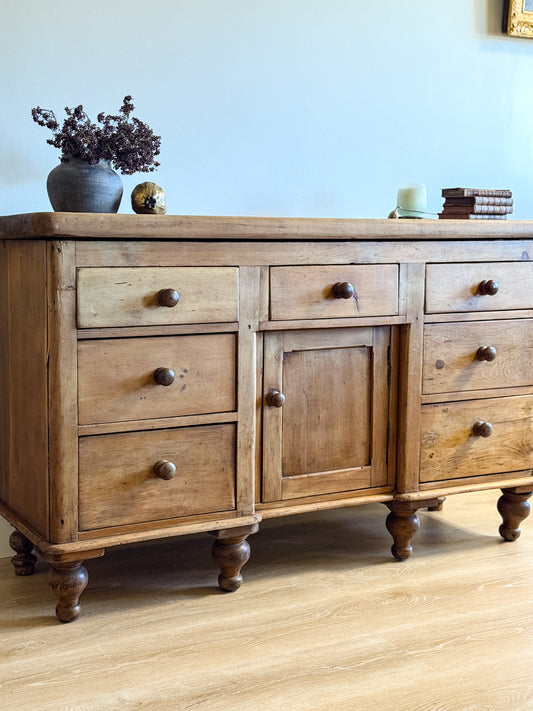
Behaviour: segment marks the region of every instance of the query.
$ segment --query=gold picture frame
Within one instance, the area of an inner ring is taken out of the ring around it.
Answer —
[[[505,0],[504,4],[503,25],[503,31],[512,36],[529,38],[533,39],[533,0]]]

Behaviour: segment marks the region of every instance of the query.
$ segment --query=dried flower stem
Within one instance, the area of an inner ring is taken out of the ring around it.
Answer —
[[[61,127],[53,111],[39,107],[33,108],[30,113],[36,123],[52,131],[53,138],[46,140],[49,144],[61,150],[62,154],[61,160],[68,160],[68,157],[80,159],[96,165],[101,159],[110,161],[114,168],[125,174],[132,174],[138,172],[153,172],[160,164],[154,159],[160,153],[161,137],[155,135],[149,126],[135,117],[131,117],[134,107],[131,96],[127,94],[117,115],[107,115],[101,112],[97,117],[97,124],[91,121],[80,105],[74,108],[65,107],[66,116]]]

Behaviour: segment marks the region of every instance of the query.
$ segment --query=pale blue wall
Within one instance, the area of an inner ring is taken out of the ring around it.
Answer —
[[[56,151],[44,143],[48,133],[31,121],[29,109],[37,105],[58,110],[83,103],[89,113],[115,112],[125,94],[133,94],[138,115],[163,136],[162,165],[158,173],[124,178],[126,196],[120,211],[130,212],[129,195],[135,184],[150,177],[165,188],[171,214],[201,214],[382,217],[394,206],[397,186],[406,181],[424,181],[428,188],[428,209],[437,212],[441,207],[440,188],[461,185],[511,188],[515,194],[515,218],[533,219],[533,40],[510,38],[500,33],[502,0],[379,0],[176,0],[154,3],[137,0],[52,0],[0,0],[0,87],[0,214],[50,209],[45,190],[46,175],[57,162]],[[7,555],[6,528],[0,523],[0,555]]]
[[[82,103],[91,114],[116,111],[125,93],[133,94],[139,115],[163,136],[162,166],[157,174],[126,177],[122,211],[130,213],[129,194],[134,185],[150,176],[165,188],[171,213],[380,217],[389,213],[399,183],[414,180],[427,183],[430,209],[439,211],[441,187],[463,185],[512,188],[516,199],[515,218],[533,218],[533,90],[533,41],[506,37],[500,33],[501,0],[449,0],[439,3],[420,0],[183,0],[152,4],[135,0],[55,0],[50,4],[39,0],[0,1],[2,16],[0,30],[2,95],[0,117],[0,214],[50,209],[45,190],[46,173],[56,164],[56,150],[44,144],[48,132],[31,121],[29,109],[36,105],[57,109]]]

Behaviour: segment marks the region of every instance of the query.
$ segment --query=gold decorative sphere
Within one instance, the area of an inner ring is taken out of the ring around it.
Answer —
[[[162,188],[155,183],[147,181],[136,186],[133,190],[131,196],[131,202],[134,212],[141,214],[165,214],[167,211],[167,206],[165,194]]]

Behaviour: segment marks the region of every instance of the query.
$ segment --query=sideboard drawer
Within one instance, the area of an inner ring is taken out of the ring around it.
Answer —
[[[186,516],[234,510],[235,504],[235,424],[218,425],[87,437],[80,438],[79,453],[79,530],[86,530],[139,523]],[[172,464],[176,471],[170,479],[161,478],[158,471],[167,476],[172,473]]]
[[[77,317],[78,327],[112,327],[146,325],[164,325],[190,323],[234,322],[238,320],[238,269],[231,267],[127,267],[123,268],[79,268],[77,276]],[[173,299],[169,292],[176,292]]]
[[[232,333],[184,336],[94,340],[82,341],[78,343],[78,404],[80,424],[112,422],[231,411],[235,410],[236,336]]]
[[[524,386],[533,385],[533,320],[527,319],[434,324],[427,324],[424,329],[423,392],[427,394]]]
[[[533,308],[533,290],[531,286],[533,279],[533,262],[488,262],[482,263],[428,264],[426,268],[426,313],[439,313],[477,311],[494,311]]]
[[[381,265],[308,266],[290,267],[275,267],[270,269],[270,314],[272,320],[284,320],[342,318],[398,314],[398,266],[389,264]]]
[[[498,398],[443,404],[422,406],[420,481],[427,482],[525,470],[533,467],[533,395]],[[485,429],[479,427],[478,423],[486,423]]]

